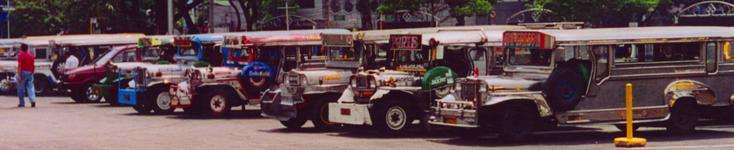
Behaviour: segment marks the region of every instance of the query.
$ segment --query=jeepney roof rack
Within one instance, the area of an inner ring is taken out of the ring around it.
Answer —
[[[583,22],[547,22],[543,23],[521,23],[517,25],[519,25],[527,27],[529,29],[579,29],[583,28],[585,23]]]

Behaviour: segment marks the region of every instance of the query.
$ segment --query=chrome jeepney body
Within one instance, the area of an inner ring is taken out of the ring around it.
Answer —
[[[467,50],[479,51],[483,54],[489,54],[491,48],[499,45],[501,34],[504,30],[522,29],[518,26],[497,26],[491,27],[455,29],[422,34],[417,43],[406,42],[412,37],[399,36],[391,37],[391,50],[398,52],[405,51],[398,48],[405,47],[414,47],[419,51],[424,48],[428,49],[427,62],[431,62],[432,66],[426,67],[420,64],[393,66],[394,70],[387,69],[365,70],[354,75],[349,88],[343,93],[338,102],[329,104],[329,118],[332,122],[355,125],[371,125],[389,132],[396,132],[401,131],[415,120],[425,121],[425,117],[431,98],[445,96],[452,87],[457,76],[465,76],[471,72],[478,71],[486,72],[489,67],[485,65],[472,70],[474,62],[465,62],[462,56],[466,56]],[[394,115],[399,119],[389,119],[394,112],[403,112],[403,115]],[[395,122],[389,120],[401,120]],[[394,110],[390,108],[399,108]]]
[[[694,129],[696,118],[691,119],[694,124],[680,125],[675,118],[683,118],[675,113],[693,113],[698,115],[699,109],[686,109],[675,107],[676,102],[702,108],[732,105],[734,90],[726,87],[734,82],[727,79],[733,76],[727,72],[734,72],[729,60],[731,51],[730,44],[734,37],[734,29],[723,27],[643,27],[641,28],[619,28],[563,30],[509,31],[505,35],[505,46],[514,47],[533,46],[554,51],[550,67],[525,70],[542,75],[522,76],[512,73],[523,67],[507,64],[504,75],[471,77],[459,80],[455,91],[449,96],[436,100],[430,123],[436,125],[473,128],[496,127],[501,134],[513,134],[500,131],[508,129],[502,127],[501,119],[491,118],[497,110],[501,110],[501,105],[510,103],[525,102],[534,108],[535,117],[556,120],[558,124],[567,125],[592,124],[622,124],[624,120],[625,95],[623,91],[625,84],[630,83],[634,86],[634,123],[665,123],[670,131]],[[570,67],[579,70],[578,79],[558,77],[567,71],[568,64],[583,67]],[[570,58],[560,58],[564,55],[574,57]],[[581,83],[577,87],[572,82]],[[559,81],[568,82],[562,85]],[[509,47],[507,52],[512,51]]]

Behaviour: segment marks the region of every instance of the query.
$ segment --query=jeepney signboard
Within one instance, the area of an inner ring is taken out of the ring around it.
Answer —
[[[390,35],[389,41],[390,47],[393,50],[420,50],[421,48],[421,35],[413,34],[400,34],[398,35]]]
[[[174,44],[181,47],[190,47],[192,46],[192,42],[190,37],[175,37],[174,40]]]
[[[350,34],[321,34],[321,38],[323,43],[323,46],[338,47],[352,47],[353,41],[353,36]]]
[[[508,47],[521,47],[530,48],[547,49],[551,49],[554,47],[555,39],[551,36],[538,32],[525,32],[527,31],[520,32],[516,32],[508,31],[503,34],[503,46]]]

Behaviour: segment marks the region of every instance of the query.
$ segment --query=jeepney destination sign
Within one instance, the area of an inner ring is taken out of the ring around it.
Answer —
[[[353,39],[352,35],[348,34],[321,34],[321,36],[323,43],[324,46],[335,46],[344,47],[351,47],[353,43]]]
[[[531,48],[548,49],[552,49],[554,46],[554,41],[553,37],[544,34],[539,32],[505,32],[503,36],[503,46],[508,47],[524,47]]]
[[[421,35],[411,34],[402,34],[400,35],[390,35],[389,41],[391,49],[396,50],[420,50],[421,48]]]

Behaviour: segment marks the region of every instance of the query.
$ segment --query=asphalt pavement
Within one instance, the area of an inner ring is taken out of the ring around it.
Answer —
[[[375,133],[368,128],[358,127],[346,127],[329,131],[321,131],[313,129],[309,122],[303,129],[293,130],[286,129],[275,120],[261,117],[258,110],[254,108],[245,111],[235,110],[232,115],[221,116],[185,115],[179,110],[173,115],[139,115],[130,107],[113,106],[103,103],[91,103],[79,104],[66,97],[40,97],[37,108],[17,108],[17,98],[10,96],[0,96],[0,150],[29,149],[423,149],[581,149],[614,149],[612,138],[623,136],[622,132],[611,126],[600,125],[595,126],[570,127],[537,133],[531,141],[520,143],[506,143],[491,135],[476,137],[468,137],[470,131],[446,128],[433,128],[429,131],[418,129],[411,130],[398,136]],[[703,121],[696,134],[683,136],[674,136],[667,133],[664,128],[642,127],[637,135],[648,139],[648,145],[641,149],[734,149],[734,121]]]

